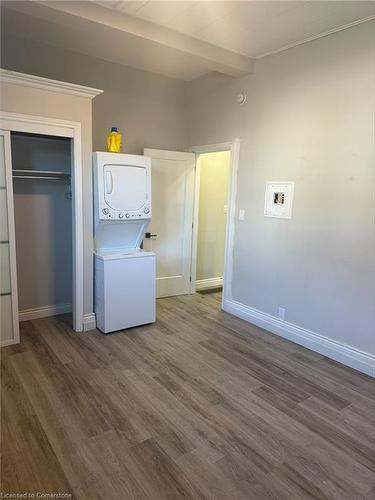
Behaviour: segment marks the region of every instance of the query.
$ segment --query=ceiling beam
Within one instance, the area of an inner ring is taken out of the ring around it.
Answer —
[[[253,71],[253,59],[216,46],[151,22],[136,18],[120,12],[104,7],[93,2],[81,1],[56,1],[52,2],[34,1],[32,2],[3,2],[8,8],[61,24],[70,25],[76,21],[81,20],[88,21],[146,40],[193,57],[198,62],[205,65],[209,71],[219,72],[234,77],[245,76]]]

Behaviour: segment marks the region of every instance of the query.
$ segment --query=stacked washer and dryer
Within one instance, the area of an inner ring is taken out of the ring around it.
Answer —
[[[97,326],[102,332],[107,333],[144,324],[155,322],[155,253],[140,249],[151,217],[151,159],[145,156],[100,152],[95,152],[93,156],[94,180],[94,226],[95,248],[94,258],[95,266],[95,307]]]

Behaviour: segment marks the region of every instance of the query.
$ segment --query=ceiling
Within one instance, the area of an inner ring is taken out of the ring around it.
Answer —
[[[371,18],[375,18],[375,2],[357,1],[234,1],[115,1],[109,0],[95,1],[1,1],[3,44],[15,36],[41,43],[46,43],[91,56],[184,80],[191,80],[213,71],[236,77],[251,73],[254,59],[290,47]]]
[[[375,15],[375,1],[196,1],[130,1],[104,0],[97,3],[120,12],[155,23],[252,58],[258,58],[270,53],[301,42],[346,25]]]

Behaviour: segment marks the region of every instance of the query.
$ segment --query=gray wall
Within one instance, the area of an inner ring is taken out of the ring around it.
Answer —
[[[72,303],[72,202],[64,196],[68,189],[68,184],[57,181],[29,180],[18,179],[13,182],[16,240],[19,311],[54,305]],[[12,166],[16,169],[55,170],[70,172],[71,155],[69,140],[42,137],[23,135],[12,135]]]
[[[357,26],[257,61],[254,74],[239,80],[233,80],[215,75],[192,82],[189,91],[189,143],[196,145],[227,141],[237,136],[242,138],[236,207],[234,266],[232,287],[235,300],[277,317],[278,305],[286,308],[285,320],[322,335],[371,353],[375,353],[374,290],[374,93],[375,30],[373,21]],[[295,181],[293,220],[270,219],[263,216],[265,182],[272,181]],[[248,92],[248,102],[242,107],[234,102],[238,91]],[[238,208],[246,209],[246,221],[238,221]]]
[[[178,150],[186,148],[185,92],[186,84],[182,81],[123,66],[48,45],[42,45],[14,37],[8,37],[2,40],[1,55],[1,66],[7,69],[102,89],[104,93],[93,100],[93,150],[105,150],[106,135],[111,126],[117,126],[123,134],[124,153],[141,154],[144,147]]]
[[[15,70],[101,88],[106,91],[93,101],[94,149],[103,149],[106,132],[111,125],[117,125],[125,135],[125,152],[141,153],[144,146],[179,150],[186,146],[227,141],[237,136],[242,139],[238,184],[237,209],[246,209],[246,221],[236,221],[233,286],[234,300],[276,316],[278,306],[286,307],[286,320],[336,340],[374,353],[374,237],[373,224],[374,202],[374,146],[373,123],[374,88],[374,23],[370,22],[257,61],[254,75],[236,80],[214,74],[189,84],[185,97],[186,84],[172,79],[116,65],[71,52],[10,38],[2,44],[2,67]],[[263,215],[264,189],[267,180],[296,181],[293,220],[264,219]],[[248,103],[240,107],[234,102],[237,91],[247,91]],[[91,214],[91,186],[85,185],[85,199]]]

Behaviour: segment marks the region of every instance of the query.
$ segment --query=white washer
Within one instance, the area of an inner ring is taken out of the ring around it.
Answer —
[[[153,322],[155,321],[155,253],[139,250],[128,252],[107,252],[103,251],[95,253],[95,305],[97,326],[102,332],[107,333]]]

